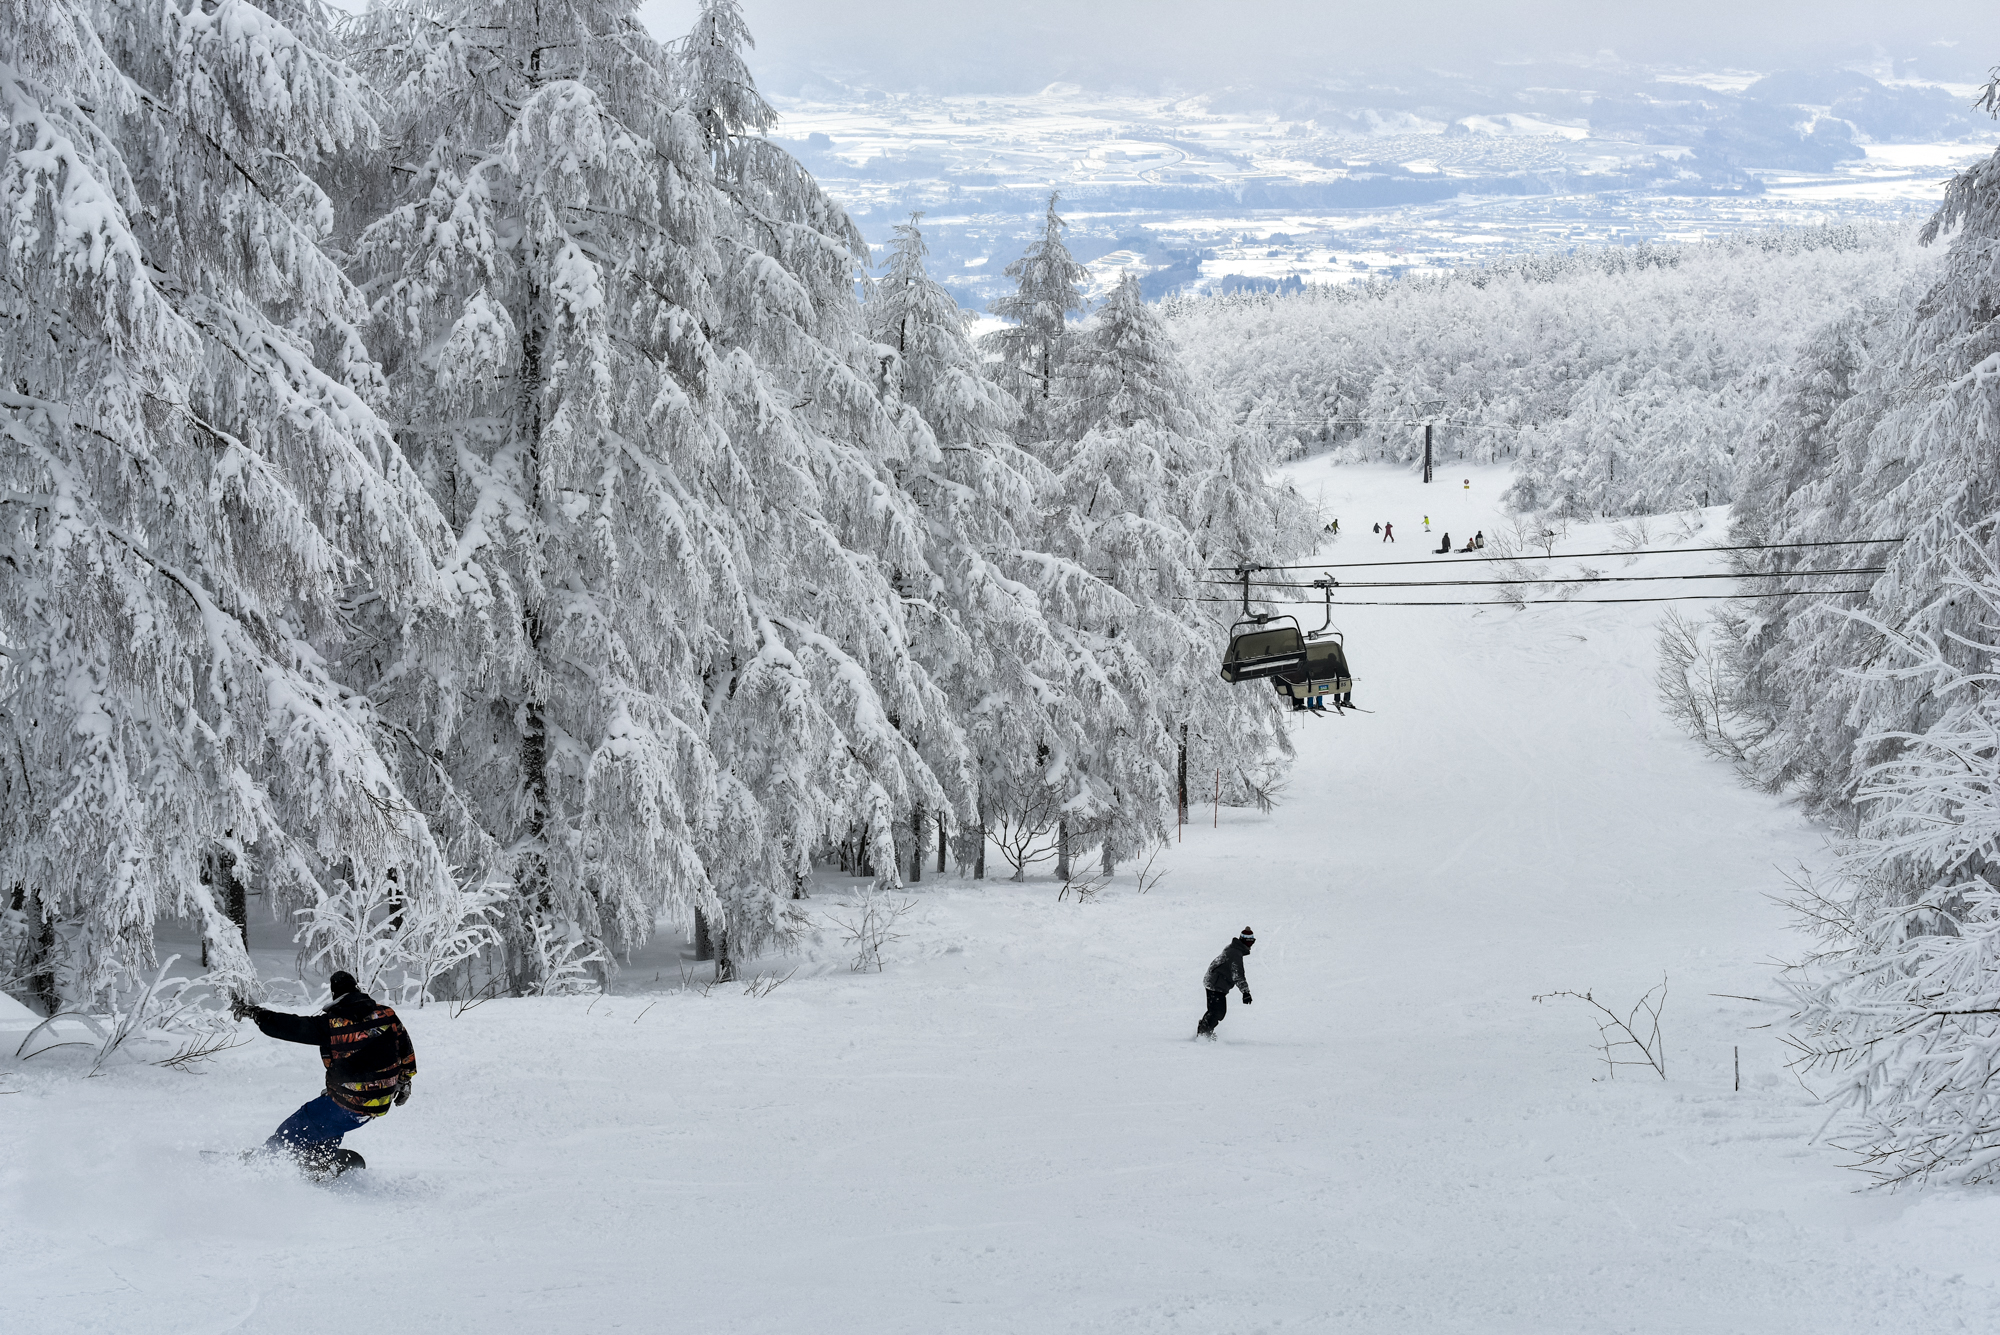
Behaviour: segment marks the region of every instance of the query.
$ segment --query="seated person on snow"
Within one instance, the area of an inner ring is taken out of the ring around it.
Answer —
[[[339,970],[328,980],[332,998],[320,1015],[300,1015],[261,1008],[240,997],[232,997],[232,1015],[253,1020],[265,1035],[284,1041],[317,1045],[326,1071],[325,1091],[292,1114],[265,1143],[265,1151],[290,1153],[309,1168],[331,1168],[343,1136],[407,1102],[416,1068],[412,1042],[394,1011],[361,992],[352,974]]]

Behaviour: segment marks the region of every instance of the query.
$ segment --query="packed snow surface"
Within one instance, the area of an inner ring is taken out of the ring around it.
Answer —
[[[1870,1193],[1814,1135],[1821,1109],[1784,1067],[1782,1009],[1736,998],[1774,995],[1768,961],[1802,948],[1767,894],[1823,840],[1779,800],[1744,789],[1661,718],[1651,690],[1656,604],[1624,606],[1352,608],[1337,613],[1369,715],[1302,720],[1291,788],[1273,812],[1196,809],[1143,895],[1129,869],[1089,903],[1058,901],[1055,884],[926,878],[882,973],[847,972],[836,932],[802,958],[748,963],[747,976],[799,971],[768,996],[685,988],[679,942],[631,964],[612,996],[405,1010],[422,1068],[411,1104],[348,1138],[372,1167],[329,1188],[199,1154],[254,1144],[316,1088],[312,1052],[258,1038],[191,1076],[128,1061],[88,1080],[83,1047],[0,1063],[0,1289],[10,1331],[341,1333],[380,1320],[406,1331],[1219,1332],[1831,1332],[1995,1328],[1999,1208],[1980,1191]],[[1450,464],[1428,488],[1403,470],[1306,462],[1291,475],[1343,523],[1322,560],[1421,559],[1442,530],[1498,532],[1502,472]],[[1664,977],[1667,1080],[1627,1068],[1607,1082],[1583,1003],[1531,997],[1568,987],[1627,1006]],[[1256,1005],[1233,1002],[1218,1044],[1190,1042],[1205,964],[1246,923],[1260,939],[1247,965]],[[1602,526],[1572,528],[1560,551],[1613,546]],[[260,924],[260,964],[287,971],[281,936]],[[1713,556],[1649,558],[1646,573],[1712,568]],[[818,907],[837,914],[853,883],[827,878]],[[1718,540],[1714,511],[1683,547]],[[1367,529],[1394,520],[1393,547]]]

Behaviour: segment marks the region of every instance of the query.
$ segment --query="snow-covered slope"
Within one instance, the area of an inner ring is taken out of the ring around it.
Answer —
[[[1292,789],[1271,815],[1198,808],[1156,888],[1139,895],[1128,875],[1088,904],[1057,902],[1053,885],[928,879],[910,892],[917,919],[881,974],[846,973],[835,938],[769,997],[682,991],[676,950],[635,962],[615,996],[409,1012],[422,1070],[411,1105],[350,1138],[373,1168],[332,1188],[201,1159],[198,1149],[254,1144],[317,1083],[313,1054],[258,1038],[197,1077],[129,1064],[88,1082],[65,1050],[0,1070],[0,1305],[18,1330],[332,1332],[383,1319],[409,1331],[1216,1332],[1827,1332],[1993,1328],[2000,1266],[1990,1255],[1995,1203],[1978,1193],[1862,1195],[1833,1152],[1810,1145],[1817,1105],[1783,1069],[1773,1009],[1715,994],[1771,995],[1767,960],[1797,948],[1766,894],[1821,838],[1776,800],[1746,790],[1674,733],[1652,702],[1653,605],[1538,608],[1355,608],[1340,615],[1367,715],[1302,721]],[[1403,472],[1304,462],[1293,473],[1348,531],[1325,559],[1419,558],[1423,527],[1496,531],[1500,472],[1453,467],[1428,489]],[[1627,1004],[1665,976],[1667,1081],[1630,1070],[1605,1083],[1581,1003],[1530,998],[1563,987]],[[1233,1004],[1218,1045],[1190,1043],[1204,964],[1245,923],[1257,928],[1252,1008]],[[1609,546],[1605,530],[1577,529],[1569,550]],[[1365,532],[1379,518],[1397,522],[1394,549]]]

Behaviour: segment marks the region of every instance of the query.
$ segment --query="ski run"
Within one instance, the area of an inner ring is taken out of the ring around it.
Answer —
[[[1930,217],[1544,252],[1436,274],[1149,299],[1137,267],[1102,273],[1108,215],[1037,189],[978,330],[926,238],[923,190],[893,219],[849,211],[778,138],[740,0],[694,0],[685,36],[661,40],[634,0],[37,0],[0,31],[0,1332],[578,1331],[1852,1333],[2000,1329],[2000,1080],[2000,302],[2000,153],[1946,182]],[[1713,178],[1761,189],[1728,154],[1860,152],[1813,99],[1851,84],[1774,74],[1744,88],[1759,137],[1703,139]],[[2000,67],[1973,105],[2000,119]]]
[[[1790,866],[1823,858],[1823,835],[1780,800],[1748,790],[1668,723],[1652,703],[1656,607],[1351,608],[1339,613],[1368,714],[1302,720],[1291,787],[1268,815],[1200,800],[1143,895],[1127,871],[1086,902],[1060,901],[1052,881],[925,879],[879,972],[853,973],[832,923],[863,883],[823,875],[810,903],[829,932],[815,951],[754,962],[739,983],[709,987],[684,938],[667,935],[621,973],[615,994],[405,1009],[422,1068],[411,1104],[347,1139],[372,1167],[326,1188],[284,1169],[206,1161],[199,1150],[255,1144],[316,1085],[312,1053],[259,1038],[193,1076],[139,1065],[85,1081],[52,1058],[8,1069],[4,1203],[7,1326],[24,1331],[335,1333],[357,1319],[346,1294],[411,1330],[1003,1331],[1632,1332],[1990,1330],[2000,1315],[1993,1200],[1973,1189],[1871,1194],[1814,1135],[1826,1111],[1791,1074],[1776,1033],[1770,962],[1799,948],[1771,894]],[[1499,532],[1504,469],[1451,465],[1427,488],[1405,469],[1307,461],[1290,476],[1343,523],[1321,560],[1418,559],[1424,529]],[[1627,1005],[1663,979],[1666,1073],[1603,1070],[1583,1003],[1532,996],[1569,988]],[[1191,1043],[1206,962],[1246,923],[1260,939],[1247,964],[1257,1004],[1233,1004],[1215,1045]],[[263,923],[253,928],[259,966],[287,974],[291,949]],[[1577,525],[1562,550],[1608,549],[1611,525]],[[1378,518],[1396,522],[1394,548],[1366,532]],[[1687,544],[1714,542],[1720,511]],[[791,976],[754,998],[750,980]]]

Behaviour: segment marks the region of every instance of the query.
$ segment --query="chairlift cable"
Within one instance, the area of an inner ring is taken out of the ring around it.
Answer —
[[[1456,563],[1515,561],[1572,560],[1596,557],[1610,557],[1693,554],[1705,552],[1770,551],[1794,549],[1901,543],[1904,537],[1862,540],[1844,540],[1752,545],[1602,551],[1538,556],[1523,554],[1508,556],[1467,556]],[[1432,559],[1407,561],[1303,564],[1260,566],[1255,569],[1273,571],[1343,569],[1434,564],[1443,558],[1442,554],[1433,554]],[[1207,569],[1235,573],[1237,566],[1216,566]]]
[[[1868,594],[1870,589],[1847,589],[1843,590],[1792,590],[1729,594],[1693,594],[1627,598],[1591,599],[1504,599],[1405,602],[1395,601],[1355,601],[1336,603],[1336,607],[1384,606],[1389,607],[1444,607],[1459,606],[1502,607],[1520,605],[1573,605],[1718,600],[1742,600],[1808,596],[1827,597],[1851,594]],[[1193,602],[1235,604],[1237,599],[1193,598],[1183,596],[1178,600]],[[1312,604],[1299,603],[1291,605],[1308,606]]]
[[[1238,427],[1313,427],[1347,425],[1387,425],[1456,427],[1472,430],[1535,432],[1551,429],[1541,425],[1481,423],[1442,419],[1378,417],[1266,418],[1255,418],[1253,413],[1234,423]]]
[[[1865,567],[1829,570],[1735,573],[1704,573],[1683,575],[1538,577],[1521,579],[1342,582],[1335,586],[1335,592],[1353,589],[1480,587],[1508,587],[1539,584],[1569,585],[1608,582],[1641,582],[1763,578],[1790,578],[1884,573],[1887,567]],[[1312,583],[1251,581],[1249,588],[1307,590],[1320,587]],[[1239,587],[1239,580],[1205,580],[1201,583]]]

